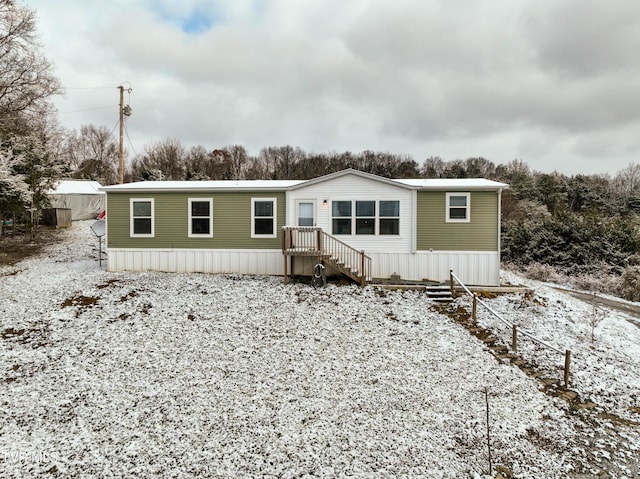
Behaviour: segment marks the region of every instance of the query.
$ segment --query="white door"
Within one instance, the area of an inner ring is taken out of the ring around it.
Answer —
[[[297,215],[296,222],[297,226],[307,226],[312,227],[316,225],[315,214],[315,201],[298,200],[297,205]]]
[[[307,200],[298,200],[296,210],[296,225],[300,227],[314,227],[316,224],[316,205],[315,201]],[[296,247],[306,250],[317,250],[316,241],[317,234],[313,231],[298,231],[296,237]]]

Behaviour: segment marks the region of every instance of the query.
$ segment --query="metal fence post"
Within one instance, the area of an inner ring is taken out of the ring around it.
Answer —
[[[477,303],[478,299],[477,298],[477,294],[474,293],[473,297],[472,312],[472,318],[475,323],[477,320]]]
[[[564,378],[564,383],[565,387],[569,387],[570,377],[570,369],[571,355],[571,351],[566,349],[565,353],[565,357]]]
[[[453,275],[453,271],[454,270],[450,269],[450,288],[451,296],[455,298],[454,282]]]

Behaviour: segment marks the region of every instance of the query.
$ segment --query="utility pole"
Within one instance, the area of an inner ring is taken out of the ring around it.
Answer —
[[[122,184],[124,183],[124,148],[123,144],[124,122],[124,116],[131,116],[131,109],[129,105],[124,106],[124,85],[118,86],[119,92],[119,183]],[[128,93],[131,93],[131,88],[128,88]]]
[[[119,184],[124,184],[124,160],[123,137],[123,125],[124,115],[123,111],[124,95],[124,88],[121,84],[118,88],[119,88],[120,92],[119,111]]]

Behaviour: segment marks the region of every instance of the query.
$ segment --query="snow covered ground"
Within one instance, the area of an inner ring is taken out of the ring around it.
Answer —
[[[77,223],[62,233],[66,241],[49,247],[46,254],[0,270],[0,477],[405,477],[450,478],[481,477],[488,472],[485,389],[488,393],[492,464],[507,466],[517,478],[562,477],[637,477],[640,458],[640,350],[640,330],[619,313],[608,312],[595,328],[591,341],[590,307],[537,282],[534,302],[516,295],[505,295],[488,301],[492,308],[560,348],[573,350],[573,390],[597,405],[586,410],[541,392],[541,383],[512,365],[498,362],[485,346],[460,325],[435,310],[422,293],[331,285],[318,291],[303,283],[283,284],[281,278],[222,275],[148,273],[108,273],[96,262],[96,241],[89,230],[90,221]],[[523,341],[519,345],[524,356],[561,377],[562,358]],[[481,310],[478,321],[508,343],[510,333]]]

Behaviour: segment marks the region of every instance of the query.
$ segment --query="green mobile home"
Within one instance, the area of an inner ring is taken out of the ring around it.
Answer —
[[[394,274],[408,280],[446,280],[451,268],[468,284],[495,285],[499,283],[500,241],[500,194],[507,184],[481,179],[430,179],[392,180],[354,170],[344,171],[309,180],[179,181],[142,182],[117,185],[101,188],[106,193],[108,270],[113,271],[160,271],[265,274],[309,274],[309,265],[322,256],[340,271],[355,270],[364,279],[387,278]],[[357,253],[353,260],[337,257]]]

